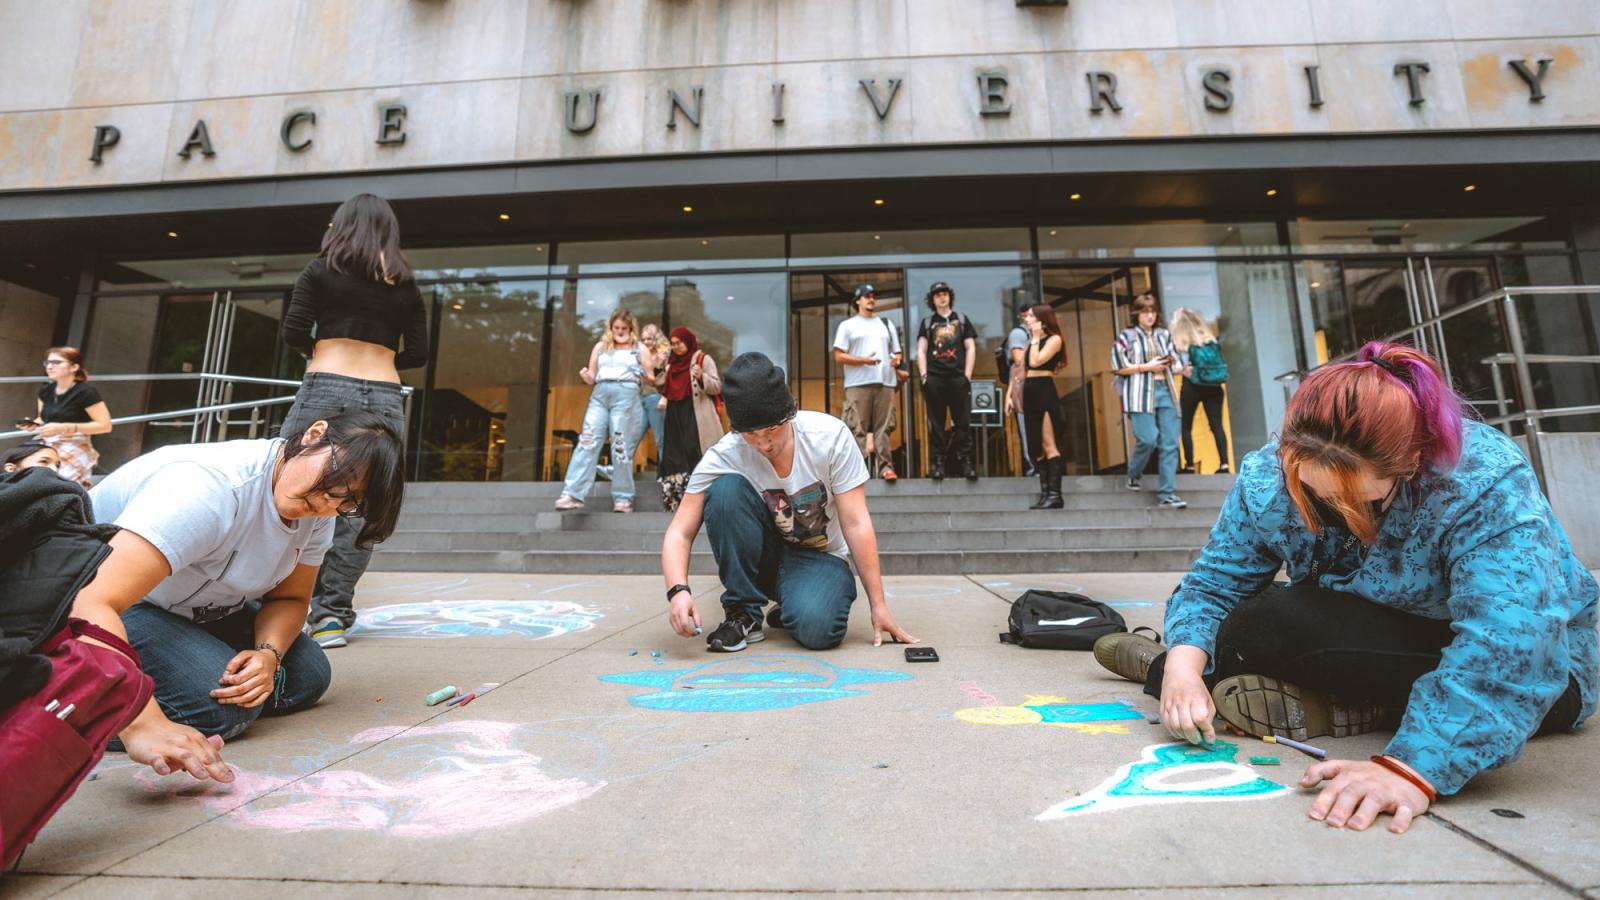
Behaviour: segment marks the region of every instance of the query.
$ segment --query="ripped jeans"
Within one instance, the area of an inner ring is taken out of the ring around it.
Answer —
[[[578,441],[566,472],[564,494],[583,501],[593,486],[599,454],[604,441],[611,440],[612,492],[613,501],[632,501],[635,493],[632,458],[636,448],[628,444],[629,438],[639,430],[639,421],[642,416],[639,384],[635,381],[602,381],[594,386],[584,417]]]

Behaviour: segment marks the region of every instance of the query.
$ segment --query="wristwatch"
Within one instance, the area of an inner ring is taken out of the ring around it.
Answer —
[[[686,584],[677,584],[668,589],[666,596],[667,602],[671,603],[675,595],[681,592],[691,592],[690,586]]]

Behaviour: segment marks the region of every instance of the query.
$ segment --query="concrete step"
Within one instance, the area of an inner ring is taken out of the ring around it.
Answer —
[[[873,513],[874,526],[879,533],[906,531],[919,533],[940,530],[966,530],[1096,527],[1104,528],[1166,526],[1211,528],[1217,518],[1218,509],[1193,506],[1184,510],[1168,510],[1157,507],[1154,495],[1146,495],[1141,506],[1098,510],[1028,510],[1023,502],[1009,510],[971,511],[945,508],[915,513]],[[607,532],[634,531],[664,532],[671,517],[663,512],[636,512],[628,515],[586,510],[573,512],[538,511],[521,514],[413,514],[408,510],[401,518],[396,534],[423,531],[538,533],[554,531]]]
[[[886,495],[869,498],[869,509],[874,516],[899,513],[917,513],[955,509],[972,512],[1025,510],[1037,495],[1036,491],[1025,493],[952,495]],[[403,512],[408,518],[456,515],[524,515],[553,509],[554,499],[493,497],[475,498],[451,497],[413,498],[407,495]],[[1127,491],[1074,493],[1063,489],[1064,508],[1075,510],[1104,510],[1140,508],[1156,503],[1155,493]],[[1216,491],[1198,491],[1181,495],[1192,507],[1219,509],[1227,494]],[[611,499],[590,495],[583,511],[610,514]],[[641,497],[635,500],[636,511],[658,512],[661,508],[659,497]]]
[[[1148,528],[1074,527],[1070,528],[992,529],[953,531],[907,531],[879,532],[878,539],[880,552],[923,552],[1112,549],[1134,547],[1151,537]],[[659,552],[662,540],[661,531],[619,531],[603,533],[588,531],[550,531],[531,533],[464,531],[398,532],[383,545],[385,550],[438,551],[591,551],[602,548],[619,552]],[[1209,528],[1169,526],[1159,532],[1160,542],[1170,546],[1202,546],[1209,533]],[[694,541],[696,551],[709,548],[704,532]]]
[[[1024,495],[1038,492],[1037,478],[989,478],[970,483],[960,479],[946,479],[938,483],[924,478],[903,478],[892,485],[876,479],[867,483],[868,496],[967,496],[977,494]],[[440,498],[477,500],[497,498],[514,499],[547,498],[551,503],[562,492],[560,482],[414,482],[406,485],[406,501]],[[1123,475],[1067,477],[1063,481],[1063,493],[1126,493]],[[1179,494],[1206,492],[1226,493],[1233,484],[1234,476],[1180,475],[1176,481]],[[653,479],[640,476],[635,481],[638,496],[659,492]],[[598,481],[589,496],[591,502],[604,497],[609,505],[610,482]],[[1146,490],[1154,490],[1155,476],[1147,476]]]
[[[881,571],[888,575],[973,574],[977,573],[1181,571],[1189,567],[1198,555],[1198,548],[1174,547],[1152,547],[1135,549],[911,552],[887,552],[880,555]],[[373,555],[370,570],[397,572],[487,572],[528,573],[659,574],[660,553],[640,551],[440,551],[383,549]],[[715,563],[708,551],[691,554],[690,574],[716,575]]]

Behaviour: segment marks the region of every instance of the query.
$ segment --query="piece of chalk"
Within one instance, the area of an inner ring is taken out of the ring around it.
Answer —
[[[434,706],[454,696],[459,692],[455,686],[451,685],[440,689],[428,695],[425,699],[426,706]]]
[[[1162,718],[1158,715],[1147,715],[1146,720],[1148,724],[1157,725],[1162,724]]]
[[[1251,765],[1270,766],[1275,766],[1280,765],[1280,760],[1278,757],[1258,756],[1251,756],[1250,761]]]
[[[703,629],[700,625],[696,625],[693,634],[696,636],[703,634]]]
[[[445,702],[447,706],[455,706],[458,704],[463,704],[472,699],[477,695],[475,691],[464,695],[460,695]]]
[[[1261,739],[1268,743],[1275,743],[1290,747],[1319,760],[1325,760],[1328,755],[1327,751],[1317,747],[1284,737],[1276,736],[1266,736]]]
[[[470,704],[477,696],[476,692],[468,695],[463,699],[458,708],[463,708]]]

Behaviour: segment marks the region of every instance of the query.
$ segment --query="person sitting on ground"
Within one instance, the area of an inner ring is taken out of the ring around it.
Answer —
[[[1447,386],[1437,360],[1408,346],[1372,342],[1353,361],[1321,368],[1307,377],[1286,411],[1281,440],[1247,456],[1202,555],[1167,603],[1167,650],[1148,638],[1126,634],[1103,637],[1094,647],[1097,661],[1160,698],[1162,720],[1171,733],[1193,743],[1212,739],[1215,717],[1253,736],[1341,737],[1397,725],[1397,733],[1372,761],[1330,760],[1310,766],[1300,784],[1306,788],[1328,781],[1309,811],[1312,818],[1362,831],[1385,812],[1399,834],[1440,795],[1454,794],[1478,773],[1515,761],[1530,737],[1574,729],[1594,712],[1600,672],[1596,581],[1576,558],[1524,454],[1508,436],[1480,422],[1463,420],[1464,401]],[[1286,564],[1289,584],[1273,584],[1274,575]]]
[[[5,452],[0,458],[0,469],[7,473],[36,467],[47,468],[59,474],[60,456],[54,447],[39,441],[30,440],[16,446]]]
[[[383,414],[355,411],[314,422],[281,438],[165,447],[131,461],[103,480],[90,493],[97,521],[120,526],[94,581],[78,592],[73,613],[129,640],[155,683],[155,698],[120,736],[130,756],[163,774],[183,767],[198,777],[223,777],[219,741],[239,735],[261,715],[284,715],[312,706],[330,686],[331,672],[324,652],[302,629],[319,566],[330,543],[334,516],[364,517],[361,540],[381,540],[393,531],[401,500],[403,439]]]
[[[821,412],[798,411],[783,371],[759,352],[739,355],[722,374],[722,397],[732,430],[704,453],[663,541],[662,558],[672,630],[687,638],[701,633],[701,620],[687,582],[691,544],[704,521],[719,572],[725,620],[707,639],[709,650],[732,653],[764,639],[762,612],[769,601],[777,604],[766,619],[768,626],[784,628],[807,649],[828,649],[842,643],[857,590],[851,560],[866,590],[876,647],[886,634],[893,642],[916,643],[890,616],[880,574],[877,542],[866,503],[867,467],[849,429],[838,419]]]

